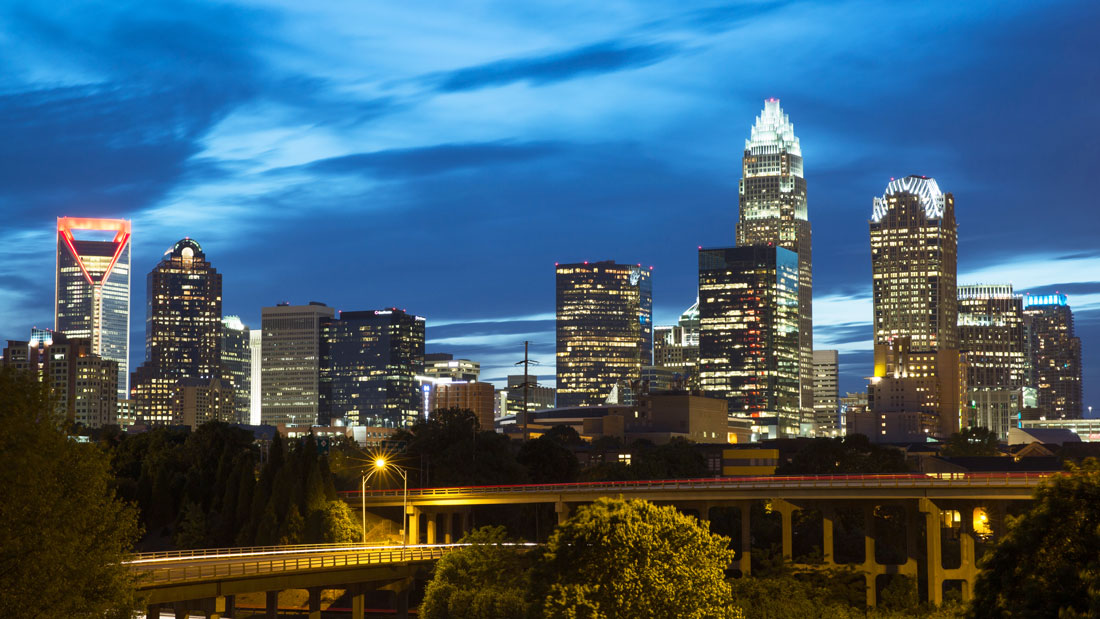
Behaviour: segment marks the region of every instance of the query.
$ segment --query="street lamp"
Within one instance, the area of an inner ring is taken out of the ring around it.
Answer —
[[[363,542],[365,545],[367,541],[366,528],[366,503],[365,486],[367,481],[374,473],[382,471],[389,467],[395,470],[402,477],[404,486],[403,495],[402,520],[401,528],[402,532],[402,545],[407,545],[408,534],[406,525],[407,509],[407,473],[400,467],[385,460],[385,458],[380,457],[374,460],[374,468],[366,475],[362,479],[361,491],[362,513],[362,528]]]

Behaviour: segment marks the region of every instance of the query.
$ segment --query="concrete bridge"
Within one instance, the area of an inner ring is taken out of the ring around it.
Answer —
[[[821,515],[823,566],[835,566],[834,529],[838,510],[856,507],[863,513],[863,562],[851,566],[865,576],[867,605],[876,606],[880,576],[901,575],[925,579],[928,602],[942,603],[945,583],[959,588],[963,600],[969,600],[977,574],[976,535],[994,537],[1003,533],[1005,512],[1010,502],[1030,500],[1036,487],[1050,473],[931,474],[705,478],[701,479],[409,489],[406,495],[401,489],[343,493],[344,498],[357,508],[363,505],[370,510],[407,506],[409,543],[451,543],[454,523],[469,523],[471,507],[485,505],[553,504],[559,522],[564,522],[575,507],[603,497],[639,498],[659,504],[670,504],[709,523],[714,508],[733,508],[740,511],[741,536],[737,566],[744,576],[751,572],[752,539],[752,505],[763,502],[781,518],[781,554],[790,562],[793,558],[793,514],[801,509],[817,510]],[[906,559],[903,563],[883,564],[876,561],[874,522],[876,508],[896,509],[904,514]],[[959,544],[959,565],[944,568],[943,540],[945,533]]]
[[[407,616],[409,595],[414,579],[427,577],[433,562],[453,548],[454,544],[399,546],[333,545],[289,546],[182,551],[134,555],[126,564],[139,575],[139,592],[146,597],[146,618],[159,618],[162,610],[173,612],[176,618],[187,617],[189,613],[199,613],[211,619],[235,616],[236,596],[248,593],[265,593],[266,617],[273,619],[277,616],[279,592],[290,589],[308,590],[308,611],[311,619],[320,619],[322,589],[345,589],[350,595],[353,619],[364,619],[366,593],[377,589],[393,591],[397,616]]]

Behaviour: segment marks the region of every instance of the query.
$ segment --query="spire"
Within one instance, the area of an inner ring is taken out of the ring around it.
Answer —
[[[784,151],[794,155],[801,156],[799,140],[795,135],[793,125],[780,106],[780,99],[770,98],[765,101],[764,110],[756,118],[755,124],[752,128],[750,139],[746,140],[745,148],[753,154],[766,154]]]

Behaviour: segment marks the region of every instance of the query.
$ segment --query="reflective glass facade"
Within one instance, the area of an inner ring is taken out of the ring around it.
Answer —
[[[287,304],[262,308],[261,373],[261,422],[268,425],[308,426],[317,424],[320,404],[320,360],[321,326],[334,317],[334,310],[322,303],[312,302],[308,305],[294,306]]]
[[[397,309],[373,311],[341,312],[339,318],[323,322],[321,329],[321,424],[326,425],[341,419],[345,425],[361,425],[379,427],[402,427],[410,425],[419,419],[422,406],[420,384],[415,377],[423,371],[425,332],[425,319]]]
[[[1034,383],[1038,391],[1038,409],[1049,419],[1077,419],[1082,417],[1081,342],[1075,335],[1073,312],[1067,304],[1065,295],[1056,295],[1054,299],[1029,296],[1025,298],[1025,310]]]
[[[638,265],[626,265],[603,261],[589,263],[559,264],[556,269],[556,357],[557,407],[592,406],[604,404],[616,386],[628,389],[631,382],[640,380],[642,367],[653,363],[652,294],[651,271]]]
[[[173,411],[173,397],[179,381],[186,378],[208,379],[224,377],[221,361],[222,324],[222,277],[206,258],[201,246],[194,239],[184,238],[166,252],[161,261],[147,276],[146,360],[134,373],[132,394],[135,414],[149,423],[180,424],[181,420]]]
[[[234,418],[237,423],[250,423],[251,397],[252,358],[251,345],[251,334],[249,328],[243,324],[238,316],[227,316],[222,319],[222,331],[221,354],[222,363],[229,376],[233,392],[235,413]]]
[[[788,115],[783,112],[778,99],[768,99],[762,112],[757,118],[746,143],[742,165],[742,178],[739,185],[739,218],[736,231],[737,246],[773,245],[794,251],[798,257],[799,279],[799,362],[800,404],[803,425],[811,427],[813,420],[812,253],[811,228],[808,218],[807,191],[799,140],[796,136]]]
[[[965,424],[989,428],[1005,440],[1024,404],[1022,389],[1028,386],[1028,367],[1026,333],[1024,322],[1022,297],[1015,295],[1010,284],[997,285],[971,285],[958,287],[958,328],[960,349],[964,354],[967,392],[965,408],[968,412]]]
[[[119,368],[117,398],[128,398],[129,356],[131,240],[131,223],[127,220],[116,220],[62,217],[57,219],[57,239],[55,305],[55,330],[74,338],[87,338],[92,342],[92,353],[117,363]]]
[[[793,437],[800,435],[802,422],[800,405],[799,258],[795,252],[780,247],[755,246],[733,248],[703,249],[699,250],[700,386],[706,395],[727,400],[731,416],[756,418],[757,438]]]

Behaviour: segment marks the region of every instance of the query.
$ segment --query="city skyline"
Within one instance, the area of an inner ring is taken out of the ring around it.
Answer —
[[[1018,292],[1066,292],[1083,342],[1086,406],[1100,369],[1096,349],[1100,287],[1094,282],[1100,259],[1086,230],[1091,196],[1085,186],[1096,130],[1085,114],[1095,86],[1078,76],[1093,48],[1078,12],[1096,8],[1061,5],[988,11],[990,5],[885,8],[843,2],[830,8],[779,4],[725,11],[650,10],[644,18],[621,7],[600,8],[618,19],[581,18],[557,37],[524,38],[544,13],[494,15],[497,38],[463,48],[457,26],[422,24],[411,39],[463,54],[385,59],[371,71],[328,44],[316,44],[302,66],[273,68],[279,42],[303,43],[287,10],[190,5],[176,36],[157,37],[160,9],[149,6],[127,15],[108,11],[94,29],[64,15],[8,17],[22,41],[7,52],[25,71],[5,77],[5,127],[22,156],[11,156],[0,204],[8,223],[0,233],[0,326],[6,338],[23,339],[31,326],[50,324],[50,237],[55,216],[108,216],[134,219],[132,270],[146,274],[166,247],[182,236],[199,238],[225,275],[225,311],[256,327],[261,306],[317,300],[350,310],[398,306],[428,318],[428,349],[481,361],[486,378],[501,381],[529,338],[544,383],[553,376],[552,263],[607,259],[655,265],[654,324],[671,324],[693,301],[695,247],[732,245],[742,143],[764,98],[779,97],[799,128],[814,228],[815,347],[841,350],[841,392],[859,388],[870,371],[870,294],[865,205],[890,177],[933,175],[959,197],[959,284],[1012,283]],[[136,77],[134,60],[115,57],[107,43],[112,33],[128,36],[160,78]],[[45,23],[89,41],[89,57],[110,63],[50,62],[73,42],[46,33]],[[347,43],[361,29],[377,36],[381,49],[408,50],[363,21],[336,28],[333,39]],[[796,35],[822,48],[822,58],[773,53]],[[827,31],[844,19],[881,28],[847,41]],[[493,266],[464,271],[464,280],[448,281],[447,259]],[[241,88],[210,102],[172,92],[215,92],[235,79]],[[350,254],[365,273],[355,287],[339,287]],[[1034,154],[1081,147],[1083,156],[1054,164]],[[1033,45],[990,57],[988,49],[1026,35]],[[310,230],[307,254],[270,250],[299,240]],[[169,77],[176,56],[194,84]],[[131,321],[131,343],[144,336],[141,321]],[[142,278],[134,278],[132,298],[144,298]],[[336,55],[343,61],[324,71],[319,60]],[[1030,84],[1021,97],[1002,81]],[[963,60],[949,69],[937,64],[951,55]],[[773,57],[749,72],[756,53]],[[906,45],[933,37],[938,44],[927,48]],[[1072,47],[1068,66],[1051,67]],[[560,111],[553,103],[566,97],[574,104]],[[131,347],[131,367],[137,366],[140,347]],[[304,90],[286,80],[311,78]],[[281,277],[253,277],[269,267]],[[378,21],[409,19],[395,11]],[[836,93],[824,86],[839,77]]]

